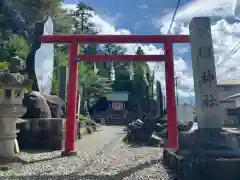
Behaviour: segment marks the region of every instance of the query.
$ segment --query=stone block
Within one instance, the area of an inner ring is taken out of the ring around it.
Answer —
[[[79,123],[80,127],[78,128],[84,128],[86,126],[86,122],[84,121],[80,121]]]
[[[65,119],[59,118],[54,118],[48,119],[40,118],[38,119],[28,119],[27,123],[25,125],[21,125],[21,126],[17,128],[20,129],[20,133],[18,134],[18,138],[20,149],[35,149],[54,150],[58,150],[62,149],[65,137]]]

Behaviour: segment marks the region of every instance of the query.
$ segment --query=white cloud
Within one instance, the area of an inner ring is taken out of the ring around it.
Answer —
[[[239,61],[240,57],[240,23],[233,16],[233,0],[213,0],[209,1],[205,0],[197,0],[181,8],[178,12],[172,27],[172,34],[189,34],[188,25],[190,21],[193,17],[200,16],[207,16],[211,17],[211,25],[213,41],[215,57],[215,61],[218,80],[218,82],[228,79],[240,79],[240,65]],[[166,33],[169,27],[171,19],[173,14],[171,13],[165,16],[154,21],[156,27],[161,27],[160,30],[161,33]],[[189,73],[185,73],[185,78],[183,74],[182,76],[183,80],[181,81],[182,85],[180,86],[188,87],[191,94],[193,94],[193,92],[192,67],[188,67],[184,70]],[[232,56],[229,56],[229,53],[235,46],[238,50],[234,52]],[[240,8],[236,7],[235,16],[239,13]],[[180,90],[185,89],[181,87]]]
[[[145,4],[139,4],[136,6],[140,9],[146,9],[148,6]]]
[[[76,9],[76,5],[74,4],[70,4],[62,3],[62,7],[65,9],[71,10],[75,10]]]
[[[174,62],[175,66],[175,71],[176,75],[180,77],[179,83],[179,87],[180,89],[178,90],[179,96],[182,96],[187,97],[191,95],[190,93],[183,90],[182,91],[181,86],[183,89],[187,87],[187,88],[192,87],[191,78],[190,76],[187,76],[189,70],[188,69],[186,64],[183,59],[179,58],[176,58]],[[96,14],[95,13],[91,20],[95,25],[98,30],[100,31],[99,34],[107,34],[122,35],[122,34],[126,35],[131,34],[130,30],[126,29],[117,29],[111,24],[103,19],[100,15]],[[163,53],[163,51],[152,44],[147,45],[137,44],[123,44],[124,47],[127,48],[127,54],[131,54],[135,53],[138,47],[141,46],[145,53],[145,54],[154,55],[158,54]],[[156,73],[155,78],[161,82],[163,87],[165,87],[165,72],[164,63],[160,63],[158,72]],[[71,9],[75,9],[74,5],[63,5],[64,8]],[[151,62],[149,65],[151,69],[154,69],[156,63]]]
[[[116,28],[112,25],[108,23],[109,22],[103,20],[99,15],[95,14],[94,14],[92,18],[89,20],[94,23],[96,27],[99,32],[99,34],[111,34],[120,35],[122,34],[126,35],[130,34],[130,31],[126,29],[120,29],[116,30]]]
[[[210,0],[212,1],[204,0],[196,0],[179,9],[175,20],[178,21],[185,21],[189,20],[194,16],[208,16],[210,17],[215,16],[224,18],[233,16],[231,15],[234,13],[232,12],[233,0]],[[172,17],[173,12],[169,14],[168,14],[164,17],[159,19],[161,20],[162,19],[170,20]]]
[[[112,25],[114,25],[120,22],[122,18],[123,15],[120,13],[116,13],[113,15],[110,14],[106,12],[98,12],[98,15],[108,23]]]

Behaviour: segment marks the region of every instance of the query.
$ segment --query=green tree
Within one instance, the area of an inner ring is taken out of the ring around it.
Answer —
[[[149,80],[150,71],[149,67],[145,61],[144,62],[138,63],[134,63],[134,70],[135,74],[134,77],[132,93],[133,99],[138,105],[138,114],[142,115],[141,112],[147,113],[149,110],[149,84],[150,78]],[[144,52],[142,48],[140,47],[139,46],[136,52],[137,55],[144,55]],[[142,98],[139,98],[140,97]]]
[[[7,43],[7,47],[9,52],[10,57],[8,58],[12,57],[17,56],[25,60],[29,52],[29,47],[27,42],[23,37],[15,35],[12,35],[6,43]]]
[[[27,0],[15,1],[11,1],[11,3],[7,3],[7,1],[3,0],[4,6],[0,7],[0,36],[1,44],[0,49],[1,61],[5,61],[9,62],[13,57],[17,56],[22,59],[26,59],[29,49],[29,45],[33,39],[23,39],[26,38],[22,33],[18,33],[26,29],[28,32],[33,33],[33,29],[35,25],[36,21],[41,21],[45,19],[49,16],[53,17],[55,32],[60,33],[70,33],[73,25],[73,20],[72,15],[65,10],[61,6],[62,0],[39,0],[35,1]],[[58,68],[64,64],[66,65],[67,55],[67,46],[65,45],[62,47],[56,47],[54,67],[53,80],[53,92],[56,94],[58,90],[59,81],[58,76]],[[61,59],[65,59],[65,62],[63,63]]]
[[[14,34],[23,35],[23,31],[27,30],[30,34],[30,38],[34,30],[33,29],[35,25],[36,21],[41,21],[45,19],[49,16],[53,18],[55,25],[55,31],[59,33],[65,33],[69,32],[72,28],[73,20],[72,15],[66,12],[68,11],[62,9],[61,4],[64,0],[40,0],[34,1],[30,0],[12,1],[9,4],[7,0],[2,0],[2,4],[0,4],[0,35],[2,40],[8,40],[10,36]],[[31,43],[31,39],[29,39]]]
[[[104,92],[104,88],[107,87],[105,83],[101,82],[101,78],[95,73],[96,69],[94,69],[96,65],[95,62],[87,62],[83,63],[79,63],[79,91],[81,94],[82,104],[82,108],[84,103],[85,105],[85,101],[90,102],[91,98],[91,102],[95,102],[95,100],[100,94],[100,92]],[[95,28],[95,25],[89,20],[93,17],[94,9],[90,6],[84,3],[80,2],[77,5],[76,10],[72,12],[73,19],[74,33],[77,34],[96,34],[97,32]],[[81,53],[88,54],[97,54],[99,50],[99,46],[96,44],[92,44],[88,45],[80,46],[79,50],[80,48]],[[99,88],[94,88],[96,84]],[[98,86],[98,82],[99,84],[101,86]]]
[[[57,95],[59,95],[60,81],[61,80],[60,77],[61,77],[60,74],[60,69],[62,66],[67,67],[68,64],[67,59],[68,61],[67,53],[61,50],[61,48],[57,47],[54,49],[56,49],[54,53],[54,64],[53,77],[52,88],[52,92],[50,93]]]
[[[122,47],[115,44],[107,44],[103,46],[104,51],[106,55],[115,55],[113,54],[123,55],[126,51],[126,49]]]
[[[94,72],[92,68],[86,63],[85,62],[81,62],[80,64],[79,62],[78,73],[79,73],[78,80],[79,90],[81,94],[82,104],[82,108],[86,100],[89,104],[90,101],[92,106],[100,97],[104,96],[112,90],[111,85],[108,79],[101,77],[95,73]]]
[[[31,39],[25,40],[19,32],[25,29],[32,33],[36,21],[41,21],[45,19],[50,15],[53,19],[56,33],[96,34],[98,31],[90,19],[93,17],[94,9],[90,6],[81,2],[77,3],[77,9],[70,13],[60,7],[63,0],[39,0],[35,1],[29,0],[21,0],[21,2],[13,1],[10,5],[11,10],[17,13],[24,21],[16,21],[16,17],[11,16],[10,12],[5,10],[0,11],[0,36],[1,44],[0,49],[1,61],[10,61],[11,58],[15,56],[25,59],[28,52]],[[151,79],[149,67],[145,62],[139,63],[133,63],[133,67],[135,75],[133,80],[129,80],[129,62],[116,62],[113,58],[115,73],[115,79],[114,83],[109,80],[109,76],[112,64],[111,62],[97,63],[81,62],[79,65],[79,75],[78,79],[79,83],[79,89],[82,95],[82,104],[86,101],[92,105],[99,99],[97,98],[104,96],[113,89],[116,91],[126,91],[130,92],[130,98],[129,100],[132,107],[136,107],[140,104],[144,104],[147,96],[148,98],[148,83],[151,84]],[[55,46],[53,82],[52,87],[52,93],[58,94],[59,86],[59,73],[58,69],[63,66],[67,66],[68,52],[68,45]],[[113,44],[108,44],[101,46],[94,44],[88,45],[82,46],[78,49],[85,54],[103,54],[108,55],[119,54],[123,54],[127,51],[120,46]],[[143,50],[139,47],[137,50],[136,54],[144,54]],[[94,72],[96,66],[99,70],[98,73]],[[145,109],[142,105],[140,108]]]
[[[12,1],[11,6],[13,9],[17,10],[22,13],[27,20],[27,24],[28,26],[33,28],[35,24],[36,21],[41,21],[49,16],[54,17],[56,17],[57,16],[61,8],[61,3],[64,1],[62,0],[22,0],[20,1]]]
[[[28,52],[29,49],[28,44],[25,40],[25,39],[20,36],[16,35],[12,35],[8,40],[2,40],[2,43],[0,47],[0,53],[1,59],[0,61],[4,61],[9,62],[13,59],[12,58],[17,56],[18,57],[24,60],[26,59]]]
[[[84,52],[82,53],[90,55],[100,54],[101,52],[101,51],[98,44],[89,44],[91,45],[86,45],[83,49],[85,50],[83,50]],[[87,60],[87,65],[88,63],[93,70],[94,68],[94,72],[97,73],[98,69],[98,64],[100,63],[94,62],[88,62]]]
[[[112,55],[116,54],[123,55],[126,51],[126,49],[120,46],[113,44],[107,44],[102,47],[102,50],[99,50],[99,54],[108,55]],[[98,74],[101,76],[106,77],[110,77],[111,66],[112,62],[100,62],[102,63],[98,63],[97,66],[99,70]],[[114,61],[114,59],[113,58],[113,63],[115,71],[115,76],[117,72],[118,71],[116,71],[118,67],[119,67],[125,63]]]
[[[60,8],[59,7],[58,11],[56,11],[53,17],[54,24],[55,28],[55,31],[56,33],[71,34],[73,33],[73,28],[72,28],[74,20],[72,14],[67,11],[67,10]]]
[[[91,22],[90,23],[90,18],[92,18],[94,10],[93,9],[93,8],[86,4],[81,2],[80,1],[77,5],[76,10],[71,14],[73,15],[74,27],[75,30],[74,31],[75,34],[95,34],[97,33],[95,29],[95,25]]]
[[[8,38],[12,33],[12,28],[11,24],[12,24],[10,17],[5,14],[6,13],[0,12],[0,33],[1,41],[2,45],[3,43],[2,44],[3,40],[7,40]]]

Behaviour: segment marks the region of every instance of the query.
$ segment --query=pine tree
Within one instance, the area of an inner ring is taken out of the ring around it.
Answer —
[[[139,64],[141,69],[142,69],[143,80],[144,80],[147,85],[149,84],[147,76],[147,66],[148,66],[145,61],[144,62]],[[142,48],[139,46],[136,52],[137,55],[144,55],[145,54]]]
[[[77,34],[96,34],[97,32],[94,25],[90,20],[93,16],[94,11],[92,7],[81,2],[80,2],[77,4],[76,11],[73,12],[74,26],[74,33]]]
[[[143,49],[139,46],[137,49],[136,54],[139,55],[144,55],[144,53]]]

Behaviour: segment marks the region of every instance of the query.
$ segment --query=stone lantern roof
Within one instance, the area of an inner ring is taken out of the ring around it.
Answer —
[[[27,79],[22,75],[19,73],[12,73],[5,71],[0,71],[0,88],[8,87],[8,88],[10,87],[15,88],[13,87],[25,88],[30,86],[31,84],[31,80]]]

